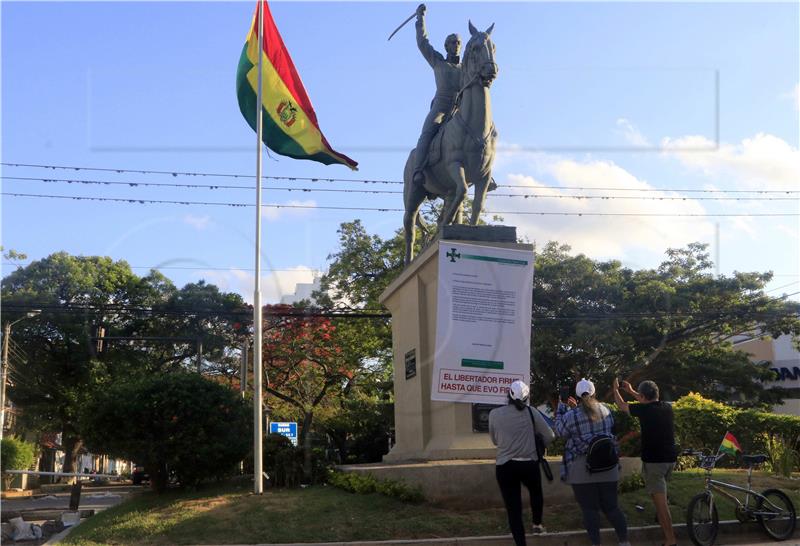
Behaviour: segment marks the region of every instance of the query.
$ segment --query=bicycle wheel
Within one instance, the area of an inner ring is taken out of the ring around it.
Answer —
[[[793,535],[796,525],[796,514],[795,509],[791,500],[785,493],[777,489],[768,489],[761,494],[768,500],[766,501],[759,497],[756,510],[763,513],[756,516],[757,520],[766,533],[772,538],[779,541],[788,539]],[[771,512],[775,515],[762,514],[765,512]]]
[[[708,493],[700,493],[691,499],[687,511],[687,531],[693,543],[697,546],[712,546],[716,539],[719,527],[719,523],[717,510],[712,498]]]

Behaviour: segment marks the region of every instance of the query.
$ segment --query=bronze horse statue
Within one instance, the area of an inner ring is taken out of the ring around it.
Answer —
[[[469,29],[471,36],[464,50],[462,66],[462,81],[456,108],[452,116],[443,123],[432,143],[428,163],[424,170],[424,183],[420,186],[412,183],[415,150],[411,151],[404,170],[404,199],[405,263],[409,264],[413,257],[413,248],[416,235],[415,230],[420,207],[426,198],[441,198],[445,201],[438,223],[439,230],[445,224],[462,223],[462,207],[469,186],[474,186],[474,195],[470,225],[476,225],[483,208],[487,191],[492,178],[491,171],[494,159],[497,134],[492,120],[491,103],[489,88],[498,74],[498,67],[494,60],[495,47],[490,37],[494,24],[484,32],[480,32],[469,22]]]

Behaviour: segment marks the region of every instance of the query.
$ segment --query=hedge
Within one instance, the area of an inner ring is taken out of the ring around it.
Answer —
[[[750,409],[742,410],[714,401],[706,399],[694,392],[677,400],[674,405],[675,423],[677,440],[682,448],[701,449],[716,451],[726,432],[730,432],[736,437],[745,453],[764,453],[768,451],[768,439],[780,438],[795,447],[800,436],[800,417],[762,412]]]
[[[707,399],[696,393],[691,393],[675,401],[673,406],[675,422],[676,441],[682,449],[716,451],[726,432],[731,432],[738,440],[744,453],[764,453],[774,456],[770,447],[778,439],[778,443],[785,444],[795,451],[800,447],[800,417],[762,412],[750,409],[740,409]],[[615,430],[622,456],[639,456],[641,447],[639,428],[639,420],[617,409],[614,404],[607,404],[615,419]],[[563,440],[557,440],[548,449],[548,455],[560,455],[563,450]],[[684,468],[692,465],[691,460],[681,461]],[[728,465],[736,462],[727,457],[722,463]]]

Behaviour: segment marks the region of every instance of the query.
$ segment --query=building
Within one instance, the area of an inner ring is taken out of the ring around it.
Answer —
[[[320,290],[321,274],[315,272],[313,280],[311,283],[297,283],[295,286],[295,293],[282,296],[280,304],[292,305],[304,300],[309,300],[312,304],[316,304],[316,300],[312,296],[313,292]]]
[[[783,404],[774,408],[775,413],[795,415],[800,416],[800,353],[794,345],[792,335],[783,335],[776,339],[767,336],[763,337],[744,336],[734,343],[735,348],[748,353],[754,362],[768,362],[774,374],[774,380],[766,383],[765,386],[772,387],[781,387],[789,390],[790,394]]]

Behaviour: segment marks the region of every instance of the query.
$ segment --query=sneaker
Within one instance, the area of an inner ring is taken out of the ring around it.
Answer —
[[[539,524],[538,525],[534,524],[532,529],[532,533],[535,534],[544,534],[547,532],[543,525]]]

